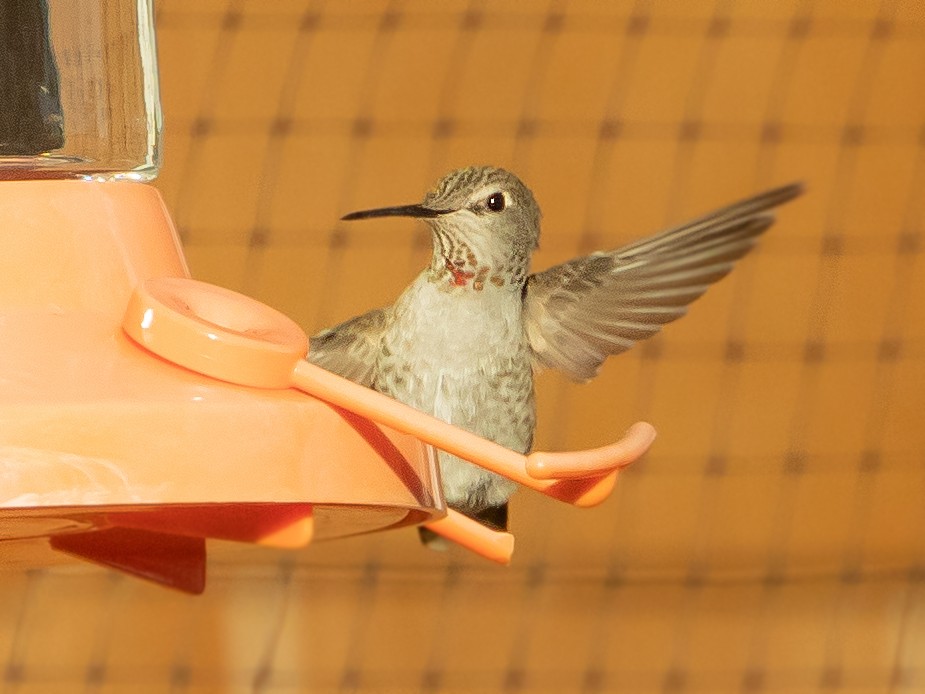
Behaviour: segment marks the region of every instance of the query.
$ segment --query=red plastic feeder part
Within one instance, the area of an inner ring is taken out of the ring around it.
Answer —
[[[202,591],[205,571],[205,537],[288,547],[302,546],[312,539],[331,538],[435,520],[445,515],[432,450],[418,440],[291,389],[258,389],[216,380],[154,356],[125,335],[121,325],[134,290],[147,279],[189,277],[174,229],[157,190],[132,182],[18,181],[0,183],[0,518],[0,567],[31,567],[77,556],[190,592]]]

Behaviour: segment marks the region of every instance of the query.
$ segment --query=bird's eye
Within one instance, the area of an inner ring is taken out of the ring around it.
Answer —
[[[501,192],[495,192],[488,197],[486,204],[489,210],[496,212],[502,211],[505,207],[505,195]]]

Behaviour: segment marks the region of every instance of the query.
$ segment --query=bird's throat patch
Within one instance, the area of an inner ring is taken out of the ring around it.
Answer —
[[[445,267],[450,273],[452,277],[451,283],[455,286],[463,287],[467,285],[469,281],[475,277],[475,273],[473,272],[466,271],[452,263],[449,259],[445,259]]]

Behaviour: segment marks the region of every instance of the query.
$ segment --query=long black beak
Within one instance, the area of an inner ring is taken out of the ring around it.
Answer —
[[[346,215],[340,219],[347,221],[372,218],[376,217],[395,216],[425,218],[432,218],[448,214],[455,210],[436,210],[424,207],[418,204],[410,205],[380,208],[376,209],[353,212]]]

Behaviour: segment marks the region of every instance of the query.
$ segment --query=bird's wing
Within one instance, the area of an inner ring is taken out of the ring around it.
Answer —
[[[690,222],[609,252],[599,252],[558,265],[528,278],[524,302],[526,330],[536,365],[561,369],[573,380],[586,380],[595,376],[607,356],[619,353],[659,331],[662,326],[684,315],[687,306],[732,269],[734,263],[752,248],[758,236],[772,224],[773,216],[766,211],[799,195],[803,189],[799,183],[765,192],[716,211]]]
[[[372,386],[375,375],[375,363],[381,337],[384,331],[388,309],[376,309],[344,322],[334,327],[322,331],[311,337],[307,359],[312,363],[355,382],[368,387]]]

